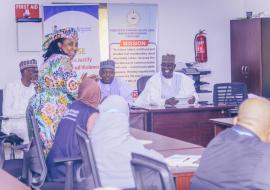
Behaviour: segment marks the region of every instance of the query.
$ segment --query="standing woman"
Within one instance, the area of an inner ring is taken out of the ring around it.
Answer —
[[[45,42],[43,45],[43,49],[47,52],[43,55],[44,61],[40,68],[36,95],[32,97],[30,103],[33,108],[35,119],[37,120],[40,132],[40,136],[42,141],[45,154],[47,154],[52,146],[57,127],[60,120],[66,110],[68,105],[74,100],[77,95],[78,87],[78,79],[77,75],[73,69],[72,60],[76,54],[78,46],[78,32],[73,28],[63,28],[45,36]]]

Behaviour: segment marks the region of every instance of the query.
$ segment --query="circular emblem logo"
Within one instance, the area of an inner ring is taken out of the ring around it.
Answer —
[[[139,14],[134,10],[131,10],[128,14],[127,16],[127,20],[129,24],[134,25],[135,25],[139,22],[140,18]]]

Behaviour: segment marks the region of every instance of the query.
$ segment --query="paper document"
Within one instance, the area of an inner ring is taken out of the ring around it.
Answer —
[[[24,114],[19,114],[17,115],[3,116],[2,115],[3,118],[14,119],[19,119],[24,118],[27,116]]]
[[[152,141],[150,140],[145,140],[137,139],[140,143],[144,145],[151,144],[152,144]]]
[[[189,105],[188,100],[192,97],[187,97],[189,98],[176,98],[177,101],[178,99],[178,104],[177,102],[176,106],[179,105]]]
[[[169,157],[168,157],[165,159],[167,164],[172,167],[186,167],[184,166],[191,167],[198,167],[199,165],[199,161],[201,157],[200,155],[185,155],[175,154],[177,155],[173,155]]]

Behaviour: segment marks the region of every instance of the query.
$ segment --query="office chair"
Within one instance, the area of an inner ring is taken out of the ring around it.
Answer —
[[[236,106],[233,108],[228,110],[228,114],[231,116],[233,116],[237,115],[239,106],[244,100],[248,98],[247,88],[245,83],[235,82],[233,83],[222,83],[216,84],[214,85],[213,96],[213,101],[214,105],[229,105]]]
[[[1,142],[4,143],[10,143],[11,147],[10,159],[15,159],[15,150],[21,150],[23,149],[22,142],[23,144],[23,139],[22,139],[15,134],[5,134],[1,132],[2,133],[0,135],[2,139],[5,138],[5,140]],[[0,89],[0,131],[1,131],[2,123],[3,120],[7,120],[9,118],[3,117],[3,89]]]
[[[0,168],[5,170],[7,172],[15,177],[20,177],[22,174],[22,166],[23,160],[21,159],[15,159],[15,149],[19,146],[20,146],[23,141],[21,138],[20,138],[15,134],[9,134],[9,135],[2,132],[0,132]],[[2,120],[6,119],[2,117],[3,115],[3,89],[0,89],[0,129],[1,131],[2,124]],[[11,151],[10,158],[13,160],[5,160],[5,148],[4,144],[6,143],[10,143],[11,145]]]
[[[22,170],[23,160],[21,159],[14,159],[6,160],[5,157],[5,146],[4,146],[6,142],[11,143],[17,142],[16,141],[17,135],[13,134],[8,135],[2,132],[0,132],[0,168],[4,170],[10,174],[15,177],[20,177],[22,174]],[[11,154],[14,154],[16,153],[12,153],[12,151],[11,150]]]
[[[5,157],[4,146],[4,142],[1,142],[4,140],[1,140],[0,145],[0,168],[2,169],[4,165]]]
[[[151,76],[144,76],[140,77],[137,81],[137,89],[139,95],[144,89],[147,81],[148,81]]]
[[[46,181],[47,172],[47,168],[44,154],[41,141],[38,130],[38,125],[36,120],[33,115],[32,109],[29,105],[27,111],[27,116],[28,124],[31,130],[33,136],[31,140],[31,144],[28,152],[26,152],[26,159],[25,159],[27,167],[28,174],[27,179],[29,187],[30,186],[35,190],[50,190],[54,189],[61,190],[73,190],[78,188],[73,181],[73,164],[81,158],[58,158],[53,161],[56,163],[64,163],[66,166],[66,178],[65,183],[56,182],[50,181]]]
[[[0,89],[0,116],[4,115],[3,114],[3,89]],[[2,120],[2,119],[0,119],[0,130],[1,132]]]
[[[172,176],[166,164],[148,157],[139,154],[133,153],[132,154],[131,166],[137,190],[174,190],[176,189],[174,181]]]
[[[76,133],[81,153],[82,160],[82,164],[81,168],[77,172],[77,179],[79,183],[80,181],[80,186],[83,185],[85,189],[92,189],[96,188],[101,187],[101,183],[97,167],[96,168],[96,163],[92,146],[91,141],[86,131],[84,130],[79,126],[77,126],[76,129]]]

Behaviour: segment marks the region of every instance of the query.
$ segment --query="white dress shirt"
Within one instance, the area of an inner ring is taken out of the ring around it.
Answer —
[[[138,107],[143,106],[150,106],[148,105],[157,106],[164,106],[165,104],[166,99],[168,99],[172,97],[177,98],[185,98],[187,99],[192,97],[193,95],[195,98],[195,104],[198,100],[198,96],[195,90],[194,83],[194,81],[189,77],[184,74],[176,72],[174,72],[172,78],[168,79],[164,78],[161,73],[157,73],[152,76],[147,82],[145,87],[143,91],[139,96],[134,103],[134,105]]]
[[[3,103],[3,116],[11,118],[9,120],[5,121],[3,121],[1,131],[7,134],[12,133],[18,134],[17,135],[23,139],[25,144],[29,142],[28,132],[26,120],[25,116],[26,114],[26,109],[28,105],[30,99],[35,93],[34,85],[32,84],[28,87],[24,86],[20,80],[7,84],[4,90]]]

